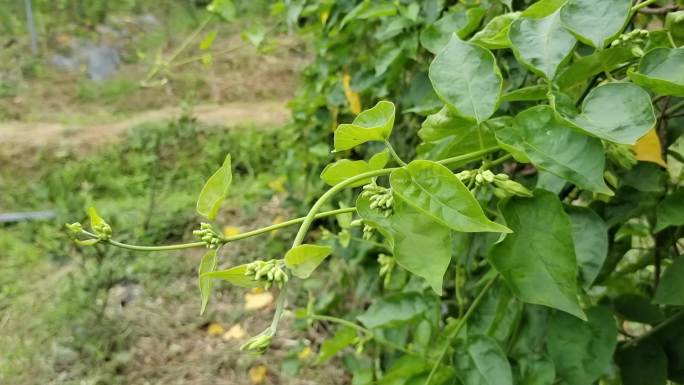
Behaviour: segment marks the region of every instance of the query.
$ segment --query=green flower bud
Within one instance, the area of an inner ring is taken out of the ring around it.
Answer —
[[[250,352],[259,355],[263,354],[270,346],[272,342],[272,336],[269,328],[260,334],[251,338],[244,344],[240,348],[240,350]]]

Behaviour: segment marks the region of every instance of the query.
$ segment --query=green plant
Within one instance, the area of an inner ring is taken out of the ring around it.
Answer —
[[[310,326],[316,322],[339,325],[334,335],[320,346],[319,363],[352,346],[355,352],[344,357],[356,384],[622,384],[626,385],[680,383],[684,381],[684,268],[681,233],[684,222],[682,110],[684,56],[670,30],[636,32],[637,12],[656,2],[650,0],[634,5],[628,0],[544,0],[512,13],[512,2],[487,2],[489,9],[475,3],[456,7],[420,23],[435,54],[427,69],[427,78],[441,105],[428,108],[419,132],[418,158],[407,162],[401,157],[414,151],[396,151],[389,142],[395,133],[396,106],[384,100],[334,130],[334,152],[346,155],[363,144],[382,148],[366,160],[341,159],[327,166],[320,177],[332,187],[315,201],[305,216],[233,236],[223,236],[208,222],[199,226],[197,242],[160,246],[142,246],[123,243],[92,210],[90,231],[77,222],[67,227],[74,240],[140,251],[155,251],[207,247],[197,275],[203,311],[217,278],[241,287],[277,288],[279,293],[272,325],[242,346],[259,354],[272,345],[285,310],[289,287],[302,287],[293,294],[309,294],[305,307],[294,311],[301,325]],[[222,246],[292,225],[300,225],[291,247],[277,260],[259,260],[221,270],[217,268]],[[430,9],[413,2],[344,2],[345,17],[338,13],[340,35],[347,23],[361,24],[397,14],[411,21]],[[213,222],[233,182],[230,155],[204,185],[197,202],[197,212]],[[319,237],[308,235],[316,220],[335,216],[339,231],[322,230]],[[332,268],[324,283],[313,273],[326,259]],[[448,23],[482,13],[465,31]],[[338,8],[331,2],[320,2],[332,16]],[[478,24],[489,10],[494,13],[480,29]]]

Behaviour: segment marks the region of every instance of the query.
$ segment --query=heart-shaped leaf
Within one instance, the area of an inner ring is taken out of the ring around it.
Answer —
[[[558,116],[551,107],[543,105],[520,112],[515,118],[512,125],[504,128],[496,132],[497,139],[520,161],[524,162],[529,161],[537,167],[567,180],[583,188],[609,195],[613,194],[603,180],[605,157],[600,140],[582,134],[573,130],[571,126]]]
[[[621,144],[633,144],[650,130],[656,124],[656,118],[649,94],[640,87],[631,83],[609,83],[592,89],[583,102],[581,115],[570,119],[577,127],[599,138]]]
[[[432,62],[429,68],[429,76],[436,93],[448,106],[462,116],[480,123],[488,119],[497,109],[502,86],[502,77],[492,53],[479,45],[462,41],[454,34],[448,44],[439,53]]]
[[[513,198],[501,208],[507,224],[514,231],[502,241],[494,245],[488,253],[488,259],[492,265],[502,276],[516,296],[522,301],[556,308],[585,320],[587,319],[577,300],[577,264],[574,249],[571,223],[557,195],[543,190],[535,190],[535,196],[531,198]]]
[[[320,264],[332,252],[332,248],[328,246],[323,246],[307,244],[303,244],[290,249],[286,254],[284,258],[286,266],[289,268],[296,277],[303,279],[309,278],[311,274]]]
[[[227,281],[236,286],[247,288],[254,288],[264,286],[264,282],[252,280],[246,275],[247,269],[247,265],[240,265],[224,270],[214,271],[206,273],[200,275],[200,280],[207,279],[219,279]]]
[[[555,77],[558,67],[569,57],[576,43],[576,39],[562,27],[560,16],[560,10],[550,15],[540,19],[520,18],[511,25],[509,33],[509,38],[512,44],[513,51],[518,60],[533,72],[549,80]]]
[[[632,0],[568,0],[566,4],[561,8],[561,18],[564,26],[582,42],[597,48],[602,48],[613,38],[621,32],[628,19],[632,5]]]
[[[409,205],[429,216],[434,220],[456,231],[467,232],[511,232],[507,227],[491,221],[486,217],[480,205],[467,188],[449,169],[442,165],[431,161],[417,160],[411,162],[408,166],[393,171],[389,178],[394,194]]]
[[[655,48],[647,53],[641,60],[637,71],[629,71],[628,75],[633,82],[651,90],[656,93],[662,95],[671,95],[680,97],[684,97],[684,55],[684,48]]]
[[[325,167],[320,176],[323,181],[332,186],[354,176],[371,171],[380,170],[386,165],[389,159],[389,153],[384,151],[373,155],[368,161],[361,160],[353,161],[346,159],[340,160]],[[365,179],[349,185],[349,187],[358,187],[369,183],[371,179]]]
[[[217,261],[217,256],[216,249],[210,249],[202,258],[198,271],[198,284],[201,296],[201,309],[200,314],[203,314],[206,308],[211,292],[213,284],[213,280],[203,275],[207,273],[212,272],[216,269]]]
[[[388,139],[391,134],[394,123],[395,115],[395,107],[393,103],[385,101],[381,101],[373,107],[360,113],[351,124],[342,124],[337,127],[334,134],[334,143],[335,151],[341,151],[349,149],[369,141],[384,141]]]

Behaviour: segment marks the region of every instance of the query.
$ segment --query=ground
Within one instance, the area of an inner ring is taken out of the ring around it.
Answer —
[[[65,296],[88,292],[69,289],[79,284],[91,261],[75,258],[55,261],[35,234],[25,234],[37,228],[50,234],[60,234],[60,223],[42,225],[24,224],[6,226],[0,240],[0,346],[0,382],[20,384],[341,384],[349,381],[337,363],[313,367],[314,353],[308,345],[320,342],[326,332],[308,331],[306,335],[292,330],[293,314],[287,312],[284,326],[269,354],[259,357],[246,355],[237,348],[250,336],[258,333],[270,323],[274,303],[267,293],[249,293],[220,284],[205,315],[200,317],[195,273],[202,250],[184,253],[144,254],[132,256],[136,265],[156,264],[171,272],[154,283],[123,280],[108,289],[104,299],[86,298],[85,302],[103,311],[94,318]],[[297,75],[307,60],[300,42],[288,36],[279,36],[277,48],[265,54],[248,46],[227,57],[217,57],[209,71],[197,62],[178,71],[167,87],[141,88],[137,83],[149,68],[142,63],[125,65],[116,77],[98,85],[78,74],[67,74],[48,68],[38,78],[26,79],[10,95],[0,98],[0,159],[1,163],[0,188],[13,189],[20,183],[27,191],[41,191],[39,186],[50,174],[63,172],[83,160],[111,150],[135,126],[192,118],[197,124],[219,132],[235,130],[276,130],[290,120],[286,104],[295,91]],[[230,210],[230,217],[221,220],[244,231],[292,214],[283,204],[282,187],[275,187],[276,191],[249,203],[257,208]],[[227,266],[264,250],[263,239],[244,243],[225,252],[223,264]],[[22,211],[27,208],[13,205],[24,198],[8,198],[0,202],[2,210]],[[45,241],[58,250],[66,250],[62,236]],[[237,33],[220,41],[227,48],[240,43]],[[59,208],[58,204],[37,199],[36,207]],[[254,185],[275,177],[256,175]],[[85,347],[77,344],[83,337],[88,343]],[[132,195],[133,202],[146,202]],[[65,324],[60,318],[75,318]],[[257,298],[262,302],[245,306]],[[55,163],[44,165],[45,158]]]

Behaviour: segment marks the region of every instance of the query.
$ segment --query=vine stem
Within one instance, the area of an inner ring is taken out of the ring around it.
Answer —
[[[431,382],[438,368],[451,345],[453,339],[457,337],[460,332],[479,305],[488,291],[496,281],[499,275],[497,272],[485,285],[482,289],[466,312],[464,316],[460,319],[451,336],[448,336],[447,342],[433,366],[424,384],[425,385],[430,385]]]
[[[635,12],[652,4],[659,0],[647,0],[638,4],[637,4],[631,8],[631,12]]]
[[[644,340],[652,336],[684,315],[684,310],[680,310],[680,311],[676,313],[669,318],[654,327],[645,333],[633,339],[626,342],[621,348],[622,349],[637,345]]]
[[[390,174],[390,173],[398,168],[394,167],[363,173],[347,179],[330,188],[315,202],[304,219],[293,242],[292,248],[296,247],[302,244],[305,236],[307,232],[314,220],[318,211],[325,203],[337,193],[354,183],[362,180]],[[499,145],[459,156],[444,159],[437,162],[444,165],[448,165],[475,160],[480,158],[490,153],[500,149]]]
[[[200,241],[188,243],[157,246],[151,246],[133,245],[120,242],[110,239],[104,241],[113,246],[125,249],[137,251],[144,251],[148,252],[178,250],[199,247],[206,247],[205,243]],[[305,217],[300,217],[262,228],[239,234],[229,237],[222,238],[221,244],[224,244],[243,239],[259,235],[301,223],[305,220]],[[319,213],[315,215],[315,219],[341,214],[353,212],[356,210],[356,207],[348,207]],[[98,238],[97,235],[84,230],[82,233],[92,238]]]

